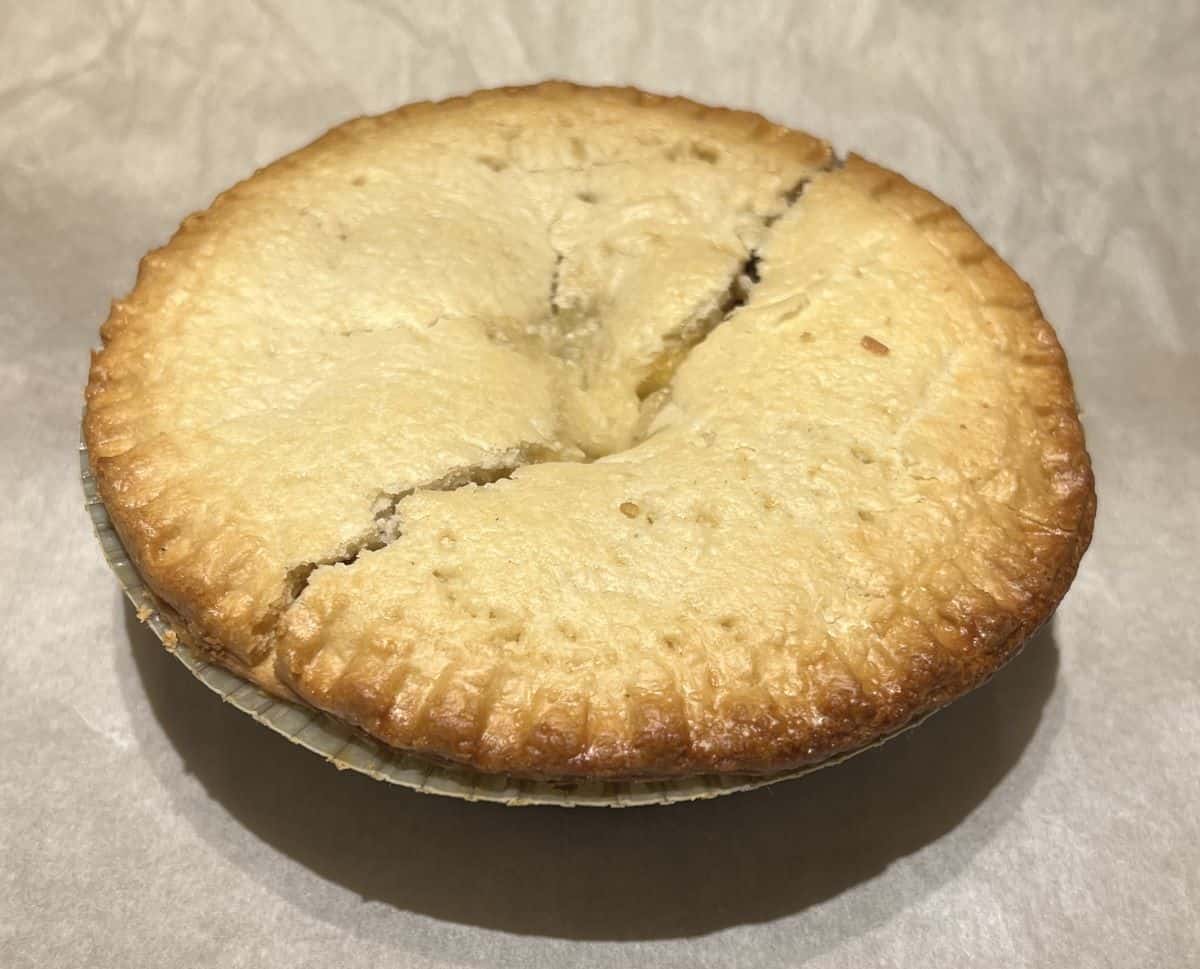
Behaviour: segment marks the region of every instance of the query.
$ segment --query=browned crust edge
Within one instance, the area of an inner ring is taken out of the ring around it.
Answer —
[[[480,756],[463,723],[441,723],[427,736],[396,745],[427,757],[487,771],[534,778],[664,778],[711,772],[768,774],[819,764],[894,734],[984,682],[1017,653],[1028,638],[1049,618],[1069,587],[1091,539],[1096,507],[1095,484],[1064,353],[1027,284],[976,234],[956,210],[897,175],[851,155],[845,173],[864,182],[873,196],[919,225],[930,242],[955,259],[982,307],[996,306],[1007,314],[1003,323],[1017,343],[1029,337],[1041,386],[1047,405],[1038,410],[1045,462],[1060,496],[1055,522],[1044,533],[1036,585],[1023,588],[1019,607],[950,611],[945,628],[932,629],[901,617],[883,638],[911,656],[906,677],[885,695],[868,695],[859,684],[847,683],[842,670],[812,671],[820,692],[815,721],[809,711],[733,711],[720,722],[682,732],[669,714],[646,716],[635,736],[614,746],[579,750],[578,738],[559,734],[550,724],[515,745]],[[293,701],[300,691],[285,671],[248,664],[222,646],[223,630],[205,621],[203,609],[188,608],[190,585],[145,553],[154,539],[120,497],[128,483],[101,459],[120,448],[120,431],[91,405],[111,390],[106,352],[127,321],[126,306],[138,292],[161,283],[165,256],[189,248],[191,234],[203,232],[203,221],[237,198],[249,179],[219,195],[208,212],[188,217],[168,245],[143,257],[133,295],[115,305],[101,331],[105,349],[93,354],[83,429],[98,490],[117,531],[149,588],[177,614],[171,621],[178,634],[208,658],[276,695]],[[638,105],[652,105],[729,125],[737,134],[787,142],[816,165],[829,154],[826,143],[773,124],[752,113],[704,106],[684,98],[650,95],[632,88],[591,88],[555,81],[526,88],[499,88],[441,102],[419,102],[377,117],[350,121],[252,176],[296,163],[298,157],[327,148],[363,129],[481,99],[523,96],[570,99],[582,93]],[[388,744],[397,740],[371,706],[351,704],[330,711]]]

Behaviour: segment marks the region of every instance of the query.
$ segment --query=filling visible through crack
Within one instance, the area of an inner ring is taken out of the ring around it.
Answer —
[[[636,388],[639,400],[661,405],[677,370],[691,352],[719,326],[729,320],[737,310],[746,304],[755,285],[760,282],[761,252],[768,240],[765,234],[748,255],[730,281],[724,297],[713,311],[696,320],[690,321],[677,331],[664,338],[662,349]],[[812,177],[804,177],[782,194],[783,208],[761,220],[767,235],[773,225],[799,201]],[[840,159],[834,157],[821,171],[831,171],[842,166]],[[642,423],[649,424],[644,417]]]
[[[662,349],[651,365],[650,370],[637,386],[637,397],[644,401],[652,395],[668,389],[676,371],[693,349],[701,343],[719,326],[730,318],[736,310],[745,305],[753,287],[760,279],[759,273],[760,257],[756,248],[742,264],[727,290],[725,296],[712,311],[664,338]]]

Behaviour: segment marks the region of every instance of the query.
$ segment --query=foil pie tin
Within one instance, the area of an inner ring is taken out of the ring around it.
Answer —
[[[130,559],[97,492],[83,439],[79,444],[80,469],[86,507],[106,560],[141,619],[147,624],[167,649],[201,682],[225,701],[276,733],[324,758],[339,769],[357,771],[378,780],[423,793],[515,806],[551,805],[565,807],[631,807],[695,801],[761,788],[841,762],[861,750],[795,770],[763,776],[706,774],[661,781],[564,780],[551,782],[515,778],[502,774],[487,774],[436,762],[381,745],[320,711],[278,699],[201,656],[174,633],[158,598],[148,589]]]

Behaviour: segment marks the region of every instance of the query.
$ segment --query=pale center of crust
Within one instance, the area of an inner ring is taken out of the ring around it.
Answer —
[[[511,477],[520,467],[551,462],[587,464],[628,452],[668,424],[673,377],[695,348],[743,307],[760,279],[763,254],[774,225],[795,205],[814,175],[840,167],[833,158],[819,167],[801,166],[802,175],[786,178],[775,172],[733,211],[723,212],[719,224],[698,223],[685,202],[667,193],[631,202],[628,188],[618,182],[608,195],[603,188],[573,188],[556,205],[548,233],[554,261],[542,290],[547,296],[543,311],[523,321],[502,317],[476,321],[492,346],[523,356],[550,379],[556,425],[550,437],[491,453],[483,461],[452,467],[421,483],[378,495],[372,507],[373,526],[333,556],[295,566],[289,573],[289,602],[301,596],[316,569],[354,563],[363,552],[378,551],[397,539],[403,528],[403,504],[415,494],[486,486]],[[686,162],[715,170],[719,154],[692,147]],[[478,160],[491,170],[500,163],[485,156]],[[680,166],[674,154],[668,164]]]

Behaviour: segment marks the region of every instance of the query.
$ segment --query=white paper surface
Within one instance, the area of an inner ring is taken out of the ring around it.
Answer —
[[[147,3],[99,2],[0,6],[0,483],[9,505],[0,522],[0,740],[0,966],[49,966],[798,966],[1200,966],[1200,567],[1200,124],[1200,8],[1193,4],[606,3]],[[625,84],[756,109],[898,169],[947,198],[1031,281],[1070,355],[1097,471],[1100,508],[1093,547],[1052,627],[992,684],[893,744],[812,778],[718,802],[615,813],[484,807],[424,797],[335,771],[221,704],[160,649],[124,606],[83,514],[74,453],[87,356],[110,299],[129,289],[139,256],[228,184],[345,118],[408,101],[552,76]]]

